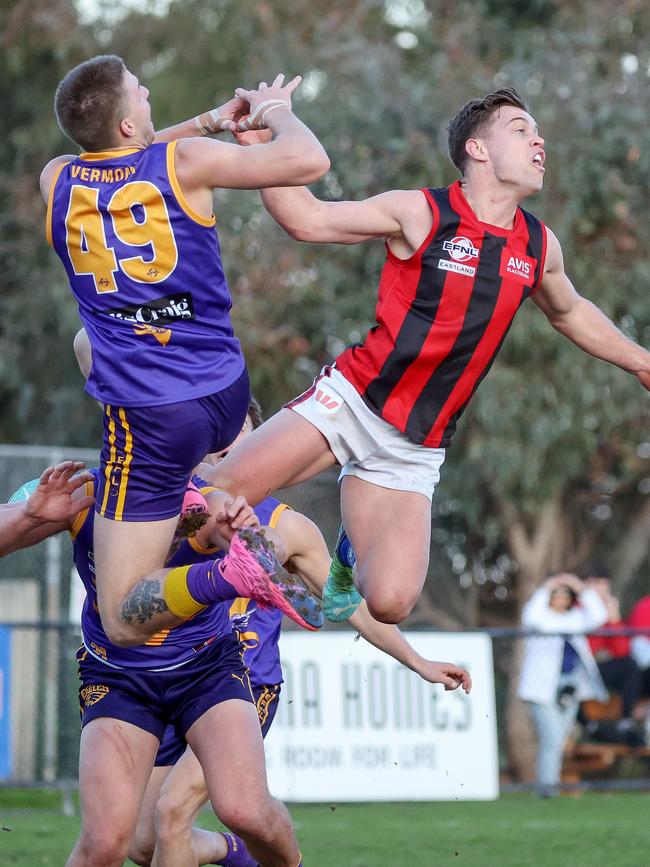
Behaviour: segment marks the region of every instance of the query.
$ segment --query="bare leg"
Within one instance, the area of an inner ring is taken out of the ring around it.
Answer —
[[[133,644],[134,632],[121,615],[123,597],[141,579],[164,566],[165,558],[170,547],[179,516],[155,522],[127,522],[110,520],[95,514],[94,535],[94,546],[98,603],[104,628],[111,642],[120,645]]]
[[[172,770],[173,766],[153,767],[141,805],[136,828],[129,850],[129,858],[137,864],[146,867],[152,863],[156,841],[155,818],[155,811],[162,785]]]
[[[208,480],[217,487],[225,490],[234,495],[243,495],[251,505],[256,505],[273,491],[309,479],[337,463],[326,439],[314,425],[292,410],[282,409],[247,437],[213,469]]]
[[[284,805],[270,796],[267,785],[263,742],[256,710],[254,704],[238,700],[229,700],[209,709],[189,730],[186,736],[204,771],[209,794],[215,813],[224,825],[243,838],[249,851],[262,867],[296,867],[300,856],[290,817]]]
[[[431,522],[431,503],[423,494],[393,490],[372,484],[355,476],[345,476],[342,481],[341,504],[343,524],[356,556],[355,579],[359,590],[366,600],[369,611],[376,620],[388,623],[399,623],[410,613],[420,594],[426,577],[429,559]]]
[[[109,718],[99,718],[90,722],[83,728],[81,738],[79,779],[81,810],[81,833],[67,862],[67,867],[120,867],[126,859],[129,846],[134,833],[140,807],[159,744],[155,736],[128,723]]]
[[[189,747],[176,764],[161,790],[156,810],[156,847],[152,867],[186,867],[214,863],[223,859],[227,853],[227,846],[222,833],[207,831],[192,827],[198,811],[209,799],[202,768]]]

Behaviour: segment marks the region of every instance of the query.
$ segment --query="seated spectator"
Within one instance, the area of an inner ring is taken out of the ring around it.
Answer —
[[[607,619],[607,610],[596,590],[587,587],[575,574],[561,573],[549,577],[531,596],[522,611],[522,624],[525,628],[549,635],[525,638],[519,695],[529,706],[538,737],[537,784],[540,795],[547,797],[557,794],[565,744],[576,718],[580,702],[589,699],[607,701],[608,694],[584,634],[603,625]]]
[[[622,704],[622,716],[613,727],[605,726],[607,738],[639,746],[643,741],[638,723],[634,718],[635,709],[641,693],[642,679],[642,671],[631,654],[630,636],[589,636],[589,643],[605,685],[609,691],[621,696]],[[598,567],[591,567],[585,583],[597,592],[607,609],[608,619],[604,626],[608,628],[624,627],[628,624],[621,617],[619,601],[611,592],[611,580],[605,569]],[[597,725],[586,721],[587,732],[597,736]]]

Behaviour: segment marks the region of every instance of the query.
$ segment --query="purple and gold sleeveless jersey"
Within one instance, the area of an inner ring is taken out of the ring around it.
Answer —
[[[178,667],[188,662],[217,639],[232,633],[227,608],[222,605],[209,606],[189,620],[176,627],[163,629],[142,645],[126,648],[114,646],[108,639],[102,627],[97,604],[93,544],[94,509],[90,508],[80,513],[75,519],[71,532],[75,565],[87,592],[81,619],[84,645],[90,654],[107,665],[118,668],[133,668],[151,670],[166,670]],[[97,486],[99,470],[93,469],[94,480],[86,484],[85,495],[92,495]]]
[[[282,624],[282,613],[276,608],[259,608],[254,600],[246,598],[238,598],[230,602],[224,602],[217,606],[230,620],[233,630],[238,634],[244,653],[244,660],[249,670],[250,681],[253,687],[280,684],[283,680],[278,643]],[[168,565],[184,565],[218,559],[226,555],[220,548],[203,548],[192,537],[183,543],[170,561]],[[289,507],[272,497],[268,497],[253,509],[262,525],[275,527],[282,512]],[[193,481],[204,495],[213,489],[194,476]]]
[[[93,350],[93,368],[86,387],[90,395],[103,403],[126,407],[166,405],[212,394],[226,388],[241,375],[245,363],[230,321],[231,300],[223,270],[214,217],[206,219],[192,211],[175,177],[174,158],[176,142],[154,144],[144,149],[118,149],[84,154],[61,167],[52,187],[48,204],[46,235],[63,263]]]

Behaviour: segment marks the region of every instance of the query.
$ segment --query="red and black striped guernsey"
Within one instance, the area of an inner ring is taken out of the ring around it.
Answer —
[[[543,272],[546,244],[545,224],[519,207],[512,229],[506,230],[479,221],[464,197],[459,181],[445,189],[423,189],[433,212],[433,227],[419,249],[409,259],[401,260],[389,250],[380,280],[376,322],[363,343],[348,348],[336,359],[336,366],[360,393],[369,408],[415,441],[429,447],[448,447],[459,418],[494,361],[519,307],[538,288]]]

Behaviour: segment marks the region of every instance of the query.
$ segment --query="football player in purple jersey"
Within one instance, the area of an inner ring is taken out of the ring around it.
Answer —
[[[310,183],[329,169],[329,159],[314,134],[292,113],[291,98],[301,78],[285,83],[283,74],[250,90],[241,88],[223,105],[157,134],[153,128],[148,90],[117,56],[93,57],[70,71],[56,88],[55,109],[61,130],[79,146],[83,153],[56,157],[41,172],[41,191],[47,203],[46,235],[63,263],[93,350],[93,365],[86,390],[103,405],[104,435],[95,524],[98,603],[109,639],[117,645],[133,635],[120,611],[122,597],[141,577],[162,566],[173,535],[190,471],[204,455],[231,443],[245,417],[250,392],[243,356],[229,319],[231,303],[214,226],[213,193],[214,188],[255,189],[272,185]],[[207,136],[230,129],[246,114],[246,127],[272,130],[272,141],[245,149]],[[249,569],[259,552],[250,552],[239,551]]]
[[[256,863],[271,867],[296,867],[300,858],[287,809],[268,794],[258,716],[238,641],[233,637],[227,607],[211,605],[177,629],[163,630],[145,645],[125,648],[110,644],[98,612],[92,539],[94,491],[98,486],[98,469],[72,476],[83,465],[71,462],[44,472],[41,478],[22,486],[12,502],[1,508],[0,515],[28,515],[27,530],[20,521],[8,521],[13,533],[4,535],[3,554],[27,547],[66,529],[73,540],[75,564],[87,591],[82,616],[83,644],[77,656],[82,720],[79,773],[82,826],[80,836],[67,864],[71,867],[116,867],[123,863],[134,835],[142,798],[165,730],[170,725],[191,744],[204,763],[206,779],[220,780],[218,790],[211,785],[212,804],[222,821],[241,836],[256,857]],[[224,503],[235,516],[230,522],[210,517],[213,540],[226,549],[235,522],[240,527],[259,522],[241,499],[232,504],[228,495],[211,490],[212,505],[222,517]],[[213,851],[218,839],[219,862],[227,867],[237,867],[251,857],[239,835],[211,835]],[[195,487],[189,486],[185,499],[192,509],[178,523],[196,529],[208,515],[197,514],[196,506],[206,502]],[[236,781],[244,774],[251,786],[242,794]],[[169,746],[159,751],[168,756]]]

